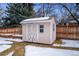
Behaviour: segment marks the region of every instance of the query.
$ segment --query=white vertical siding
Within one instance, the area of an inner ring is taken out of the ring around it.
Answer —
[[[23,33],[23,39],[24,41],[28,41],[28,42],[45,43],[45,44],[52,44],[53,42],[56,39],[56,24],[54,18],[52,18],[51,20],[47,20],[51,22],[38,22],[38,23],[33,23],[30,25],[30,23],[27,23],[28,24],[22,25],[22,33]],[[40,33],[39,29],[40,30],[39,27],[40,25],[44,25],[44,33]],[[31,40],[29,40],[29,35],[28,34],[29,34],[29,32],[32,32],[32,34],[31,35],[34,37]],[[53,27],[54,27],[54,31],[53,31]],[[53,26],[54,25],[54,26]],[[32,27],[31,26],[32,26]],[[31,27],[31,28],[30,27]]]
[[[49,42],[50,38],[50,23],[39,23],[39,25],[44,25],[44,32],[42,33],[39,32],[39,43],[44,43],[48,44],[50,41]],[[38,29],[38,31],[39,31],[39,30]]]

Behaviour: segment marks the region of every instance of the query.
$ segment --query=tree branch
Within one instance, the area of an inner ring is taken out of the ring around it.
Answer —
[[[77,19],[72,13],[65,5],[60,3],[63,7],[67,9],[67,10],[71,15],[75,21],[79,24],[79,21]]]

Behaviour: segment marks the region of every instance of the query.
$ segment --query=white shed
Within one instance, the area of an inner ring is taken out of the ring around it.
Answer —
[[[43,43],[46,44],[52,44],[56,38],[56,22],[54,17],[40,17],[38,18],[34,18],[26,19],[21,22],[22,26],[22,36],[23,34],[22,40],[29,42]]]

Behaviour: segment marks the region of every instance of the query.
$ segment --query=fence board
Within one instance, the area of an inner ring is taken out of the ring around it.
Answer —
[[[22,31],[21,28],[8,28],[4,29],[0,28],[0,34],[21,34]]]
[[[79,39],[79,26],[77,25],[71,25],[65,26],[67,25],[60,26],[62,25],[57,25],[56,34],[56,38],[60,38],[71,39]],[[16,28],[8,28],[4,29],[0,28],[0,34],[22,34],[22,28],[20,27]]]
[[[56,29],[57,37],[58,38],[64,38],[67,39],[65,38],[74,39],[79,39],[79,26],[77,25],[67,25],[69,26],[65,25],[61,26],[62,25],[58,26],[57,27],[57,31]]]

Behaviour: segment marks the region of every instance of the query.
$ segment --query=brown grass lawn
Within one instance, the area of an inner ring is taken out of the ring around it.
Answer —
[[[24,44],[20,43],[14,43],[11,48],[8,49],[0,53],[0,56],[5,56],[9,54],[10,52],[14,51],[13,57],[14,56],[24,56],[24,50],[25,52],[24,48]]]
[[[0,53],[0,56],[5,56],[9,54],[9,53],[13,51],[14,47],[12,47]]]
[[[14,53],[13,56],[24,56],[24,51],[25,53],[24,46],[16,46],[18,47],[14,47],[16,48]]]
[[[22,42],[16,43],[16,41],[13,45],[12,43],[12,47],[0,53],[0,56],[5,56],[9,54],[10,52],[14,51],[14,52],[12,56],[24,56],[25,49],[24,48],[25,46],[30,45],[39,47],[43,47],[54,48],[61,49],[74,50],[79,51],[79,48],[66,47],[57,47],[50,45],[44,44],[32,43],[26,42]]]
[[[58,39],[57,39],[52,43],[55,44],[62,44],[63,43],[62,40]]]

